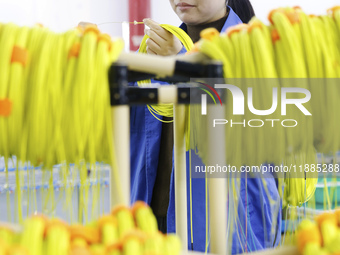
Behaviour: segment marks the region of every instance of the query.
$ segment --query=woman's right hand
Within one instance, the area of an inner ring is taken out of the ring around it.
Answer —
[[[149,36],[146,42],[147,48],[147,53],[149,54],[165,56],[176,55],[182,50],[183,46],[179,39],[175,36],[163,28],[156,22],[150,19],[144,19],[144,24],[148,26],[151,29],[145,29],[145,34]]]

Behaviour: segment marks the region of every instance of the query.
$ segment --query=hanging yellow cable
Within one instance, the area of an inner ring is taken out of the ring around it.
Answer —
[[[82,221],[83,213],[86,221],[89,217],[87,212],[89,191],[88,170],[88,162],[91,170],[97,168],[97,162],[105,162],[113,166],[113,173],[115,177],[117,190],[121,190],[118,175],[117,163],[113,155],[112,134],[112,128],[108,78],[107,73],[112,62],[116,61],[123,48],[122,40],[111,41],[109,36],[101,34],[94,27],[89,27],[82,31],[78,29],[71,30],[61,34],[54,33],[45,28],[38,26],[32,28],[24,27],[20,28],[12,24],[1,24],[0,35],[0,65],[2,70],[0,96],[0,136],[4,136],[0,143],[0,154],[5,156],[6,163],[11,155],[17,155],[16,169],[16,206],[19,220],[22,221],[21,188],[22,177],[19,168],[23,167],[26,162],[30,162],[33,166],[40,166],[43,171],[51,170],[48,187],[49,191],[44,197],[45,210],[53,210],[56,204],[54,200],[54,179],[52,171],[53,165],[61,163],[62,178],[67,198],[65,203],[71,208],[71,198],[73,189],[67,181],[67,171],[69,163],[76,163],[75,168],[80,170],[81,186],[79,220]]]
[[[182,29],[175,26],[164,24],[160,25],[160,26],[178,38],[181,42],[187,51],[191,50],[193,46],[193,42],[192,41],[185,31],[182,30]],[[158,117],[159,116],[169,117],[173,117],[173,104],[163,104],[161,105],[147,105],[148,108],[151,114],[158,120],[165,123],[173,122],[173,120],[169,121],[165,121]],[[140,47],[138,51],[140,53],[146,53],[146,40],[150,37],[146,35],[145,35],[141,43]],[[150,79],[145,81],[140,81],[138,82],[138,86],[142,86],[146,84],[150,84],[151,83]]]

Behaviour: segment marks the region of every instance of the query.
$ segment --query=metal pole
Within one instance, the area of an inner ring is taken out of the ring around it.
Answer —
[[[212,254],[227,254],[227,245],[226,241],[227,231],[227,213],[226,206],[227,196],[226,177],[222,174],[216,174],[216,176],[212,175],[208,180],[209,200],[209,218],[211,238],[210,244],[211,244],[210,248]],[[225,155],[226,157],[225,130],[225,125],[218,125],[213,128],[213,119],[221,119],[224,115],[224,107],[217,105],[208,105],[207,121],[208,129],[208,166],[219,166],[221,167],[226,166]]]
[[[122,106],[116,106],[112,107],[112,119],[114,152],[112,153],[116,154],[112,156],[117,159],[119,177],[114,175],[114,174],[111,170],[110,179],[110,194],[111,208],[116,205],[122,203],[126,205],[130,205],[130,133],[129,116],[130,112],[129,110],[129,106],[124,105]],[[119,197],[119,190],[123,191],[122,192],[123,198]],[[119,178],[117,183],[115,178]],[[114,184],[118,184],[118,188],[116,185]]]
[[[176,226],[176,232],[181,240],[184,247],[187,247],[188,241],[187,230],[188,226],[187,221],[187,188],[186,181],[187,183],[186,166],[186,155],[185,132],[185,105],[174,105],[174,144],[175,166],[174,170],[175,188],[175,204]]]

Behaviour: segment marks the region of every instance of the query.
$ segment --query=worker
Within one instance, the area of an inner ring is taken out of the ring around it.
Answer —
[[[173,126],[170,122],[172,118],[163,117],[163,123],[154,118],[145,106],[131,107],[130,117],[131,135],[131,202],[142,200],[150,204],[157,219],[160,230],[164,232],[175,232],[175,216],[173,162]],[[280,240],[281,207],[277,184],[275,179],[267,179],[263,181],[259,179],[241,179],[240,186],[240,199],[238,207],[239,219],[238,224],[242,231],[234,231],[232,245],[232,254],[253,251],[277,246]],[[199,35],[202,30],[209,27],[214,27],[223,33],[231,26],[244,22],[248,22],[254,14],[253,8],[248,0],[205,0],[170,0],[171,6],[183,23],[180,27],[187,32],[193,42],[199,41]],[[192,202],[188,197],[188,208],[191,202],[193,210],[193,240],[191,240],[191,234],[190,214],[188,210],[188,248],[197,251],[206,251],[206,221],[205,179],[192,179]],[[146,18],[145,23],[149,28],[144,31],[150,37],[146,42],[148,54],[167,56],[185,53],[185,49],[179,40],[161,27],[154,21]],[[236,14],[234,10],[238,11],[242,19]],[[278,204],[272,205],[272,201],[278,201]]]

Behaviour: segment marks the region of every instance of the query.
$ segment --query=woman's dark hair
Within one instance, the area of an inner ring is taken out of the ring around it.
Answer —
[[[251,3],[249,0],[227,0],[228,5],[232,8],[242,21],[244,23],[248,23],[251,19],[251,18],[255,16],[255,13]]]

